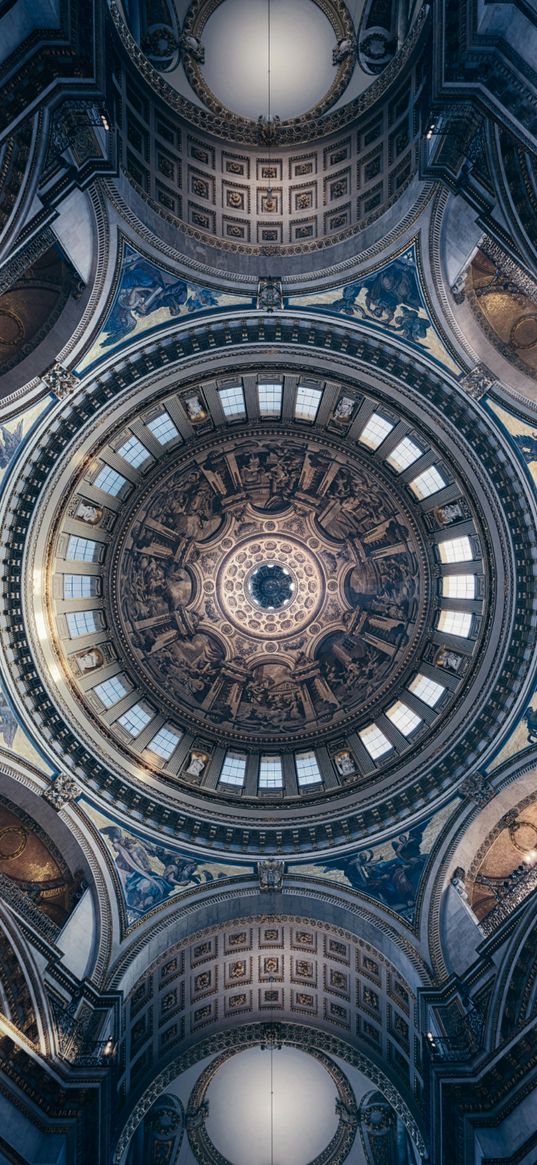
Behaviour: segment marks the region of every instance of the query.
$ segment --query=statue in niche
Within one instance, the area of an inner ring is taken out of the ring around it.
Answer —
[[[103,515],[103,509],[83,499],[79,502],[74,516],[78,519],[90,525],[96,526],[101,522]]]
[[[342,396],[338,401],[333,413],[332,418],[333,421],[344,425],[349,425],[356,407],[356,402],[353,398],[346,396]]]
[[[186,773],[195,777],[200,777],[205,769],[209,761],[209,754],[195,750],[190,753],[189,763],[185,770]]]
[[[78,668],[83,672],[90,672],[104,666],[104,656],[102,651],[98,647],[94,647],[74,655]]]
[[[439,525],[444,526],[456,521],[462,520],[465,516],[461,504],[457,503],[448,503],[442,506],[435,508],[434,515]]]
[[[343,777],[354,775],[356,772],[356,768],[354,760],[349,750],[342,750],[334,755],[334,763],[339,774]]]
[[[201,398],[197,393],[184,398],[182,403],[188,418],[193,425],[199,424],[206,420],[208,415]]]
[[[459,672],[463,661],[463,657],[447,648],[443,647],[436,654],[434,662],[436,666],[457,672]]]

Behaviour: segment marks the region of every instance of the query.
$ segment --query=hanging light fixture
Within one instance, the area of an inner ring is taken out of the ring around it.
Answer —
[[[277,199],[274,195],[271,183],[272,164],[271,152],[272,136],[273,130],[271,112],[271,0],[267,0],[267,129],[268,151],[268,163],[269,183],[265,203],[265,209],[269,214],[277,210]]]

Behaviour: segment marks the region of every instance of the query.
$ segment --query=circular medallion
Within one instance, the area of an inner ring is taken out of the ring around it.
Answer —
[[[319,559],[306,547],[289,537],[263,534],[243,541],[225,560],[218,575],[217,591],[223,614],[235,624],[239,631],[262,638],[269,634],[273,637],[286,637],[312,622],[322,602],[326,587],[325,576]]]

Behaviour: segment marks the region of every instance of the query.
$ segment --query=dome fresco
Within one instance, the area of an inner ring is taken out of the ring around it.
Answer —
[[[8,0],[0,5],[0,793],[0,1162],[115,1165],[531,1165],[535,1161],[537,800],[537,393],[535,387],[536,250],[534,14],[528,3],[468,5],[458,0],[133,0]]]

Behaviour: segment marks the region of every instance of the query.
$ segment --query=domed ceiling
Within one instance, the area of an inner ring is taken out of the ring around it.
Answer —
[[[156,215],[155,234],[162,234],[162,220],[188,228],[186,235],[238,253],[265,253],[287,245],[289,255],[343,241],[379,217],[398,200],[417,170],[429,24],[426,6],[401,4],[396,0],[360,0],[351,13],[342,0],[300,0],[290,5],[281,0],[196,0],[189,5],[179,0],[125,0],[124,4],[109,3],[115,30],[113,97],[119,132],[120,165],[129,187],[122,187],[122,197],[145,224],[148,205]]]
[[[244,431],[229,440],[211,441],[205,451],[179,456],[136,500],[113,543],[109,601],[119,613],[123,649],[144,684],[182,720],[236,744],[262,740],[286,744],[322,738],[361,718],[388,692],[415,649],[425,619],[428,576],[426,551],[407,503],[358,456],[349,462],[335,440],[314,440],[274,426],[272,432]]]
[[[167,340],[159,355],[150,340],[150,364],[166,371],[159,389],[153,374],[138,384],[145,362],[118,363],[93,382],[90,374],[77,402],[43,431],[28,454],[12,515],[21,504],[33,515],[24,562],[25,607],[36,680],[27,666],[24,643],[14,627],[7,667],[15,677],[14,699],[37,700],[34,715],[54,756],[95,787],[130,789],[145,816],[156,811],[148,793],[188,814],[218,800],[230,820],[240,819],[251,829],[281,806],[299,815],[331,802],[338,813],[353,801],[353,830],[367,828],[355,809],[387,795],[432,800],[464,772],[454,755],[472,739],[484,743],[516,700],[516,678],[491,709],[490,676],[501,686],[514,593],[510,585],[509,540],[501,510],[508,503],[512,529],[519,522],[510,479],[499,474],[493,486],[473,464],[468,442],[493,442],[492,429],[475,427],[472,404],[459,393],[456,409],[444,413],[442,380],[424,373],[422,401],[396,378],[409,372],[391,353],[389,384],[374,367],[361,339],[363,365],[326,351],[320,328],[322,375],[309,354],[267,363],[229,349],[232,325],[208,335],[201,324],[207,356],[192,333],[195,379],[184,362],[179,384]],[[107,421],[95,426],[96,408]]]

